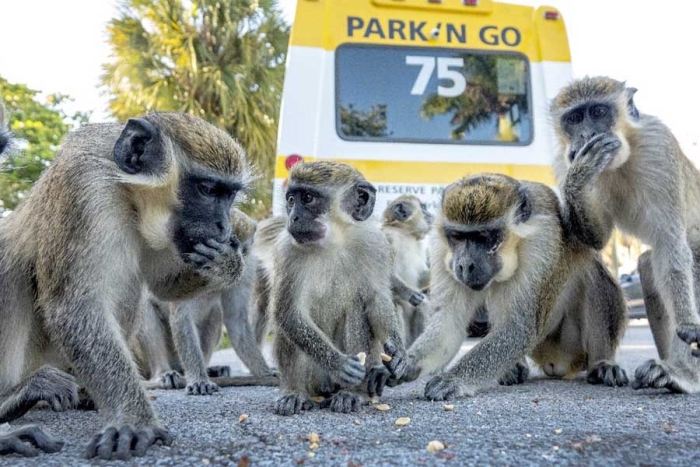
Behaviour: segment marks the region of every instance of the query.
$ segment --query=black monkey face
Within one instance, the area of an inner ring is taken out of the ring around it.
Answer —
[[[329,212],[331,205],[331,199],[330,195],[319,190],[311,187],[300,185],[293,185],[288,190],[286,194],[286,205],[288,217],[287,226],[288,231],[297,243],[302,244],[306,244],[321,241],[328,233],[328,229],[326,223],[322,218]]]
[[[174,234],[174,241],[180,254],[192,253],[196,244],[205,243],[209,238],[223,243],[231,238],[231,223],[230,214],[233,203],[238,193],[242,188],[241,184],[227,180],[215,178],[210,176],[186,174],[181,181],[178,196],[180,203],[176,208],[172,220],[172,230]]]
[[[613,135],[617,119],[617,110],[615,106],[607,102],[601,102],[591,101],[578,106],[568,111],[562,116],[560,124],[571,142],[570,155],[568,160],[572,161],[578,151],[593,137],[600,134],[606,134]]]
[[[502,230],[495,228],[484,230],[469,230],[452,227],[443,227],[444,235],[452,252],[451,270],[454,277],[472,290],[479,291],[488,287],[494,278],[501,270],[503,266],[498,250],[503,241],[504,235]]]

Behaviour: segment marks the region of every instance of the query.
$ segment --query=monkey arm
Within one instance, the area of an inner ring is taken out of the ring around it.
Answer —
[[[250,286],[242,286],[225,290],[222,294],[222,299],[224,322],[233,347],[240,358],[253,375],[262,376],[272,374],[257,344],[256,339],[249,320],[248,312],[250,300]]]
[[[401,335],[398,316],[392,299],[388,294],[379,292],[366,303],[366,308],[370,326],[374,340],[383,345],[385,352],[392,357],[391,361],[384,364],[395,378],[401,378],[406,370],[407,363],[406,358],[406,352]]]
[[[414,289],[407,284],[399,277],[394,273],[391,278],[391,288],[393,293],[403,300],[408,301],[413,306],[417,306],[421,304],[425,298],[423,293]]]
[[[420,368],[420,373],[417,377],[440,371],[445,368],[458,352],[463,341],[467,337],[466,333],[468,318],[472,314],[468,311],[444,308],[440,308],[430,312],[426,327],[423,332],[409,349],[409,361]],[[477,307],[469,306],[470,310]]]

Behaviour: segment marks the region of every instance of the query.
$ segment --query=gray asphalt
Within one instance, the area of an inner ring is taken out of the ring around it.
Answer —
[[[548,380],[536,375],[524,385],[513,387],[496,387],[475,397],[454,402],[454,412],[445,411],[442,403],[421,400],[425,379],[385,393],[381,401],[390,405],[390,410],[383,412],[371,406],[364,407],[360,413],[347,415],[318,410],[291,417],[279,417],[272,413],[273,403],[280,394],[276,388],[230,388],[212,397],[186,396],[183,391],[153,391],[155,407],[162,421],[176,438],[173,447],[153,447],[146,457],[133,461],[132,465],[337,465],[350,467],[366,465],[700,465],[700,443],[696,440],[700,427],[696,396],[676,395],[654,390],[634,391],[629,388],[613,389],[587,385],[583,380],[565,381]],[[95,412],[56,413],[37,409],[26,415],[22,423],[34,423],[67,442],[61,454],[43,455],[36,458],[0,457],[0,465],[87,465],[81,454],[91,435],[101,428]],[[617,359],[630,374],[639,363],[657,356],[648,327],[637,321],[628,331]],[[216,363],[224,362],[241,368],[230,350],[215,355]],[[443,441],[447,449],[430,454],[426,449],[431,440]],[[306,437],[312,431],[320,436],[319,448],[312,451]],[[398,417],[410,417],[410,424],[400,428],[394,424]],[[240,414],[248,414],[248,419],[242,423],[238,421]],[[466,342],[461,351],[466,351],[475,342]],[[125,465],[119,462],[101,464]]]

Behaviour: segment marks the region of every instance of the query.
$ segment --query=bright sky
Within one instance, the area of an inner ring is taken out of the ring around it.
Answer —
[[[700,130],[695,112],[700,108],[700,77],[698,73],[698,47],[700,43],[697,6],[686,0],[549,0],[544,3],[558,8],[566,21],[575,76],[607,74],[640,89],[635,98],[640,111],[660,116],[669,124],[689,155],[700,162]],[[106,100],[97,87],[102,63],[108,59],[109,50],[105,42],[105,25],[115,13],[115,0],[0,0],[0,75],[13,82],[23,82],[33,88],[47,92],[62,92],[75,97],[75,110],[93,111],[93,122],[107,119]],[[278,0],[286,16],[291,22],[297,0]],[[511,3],[538,5],[543,3],[532,0],[510,0]]]

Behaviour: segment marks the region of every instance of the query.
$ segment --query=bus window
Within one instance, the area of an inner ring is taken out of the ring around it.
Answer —
[[[341,139],[358,141],[500,145],[527,145],[532,141],[533,125],[528,59],[520,53],[438,48],[381,46],[346,44],[336,49],[336,130]]]

